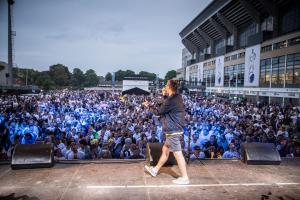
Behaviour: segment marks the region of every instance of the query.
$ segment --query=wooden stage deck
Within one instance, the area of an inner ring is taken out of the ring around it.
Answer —
[[[178,176],[178,170],[177,166],[169,167],[164,167],[159,175],[154,178],[144,172],[143,168],[146,162],[142,161],[137,162],[119,163],[104,163],[98,162],[92,163],[70,164],[57,163],[53,168],[11,170],[10,165],[0,165],[0,200],[12,200],[16,199],[29,200],[33,200],[88,199],[126,199],[130,200],[171,199],[187,200],[202,199],[216,199],[220,200],[233,199],[285,199],[289,200],[296,199],[300,199],[300,159],[284,159],[281,165],[246,165],[240,161],[226,160],[212,160],[196,161],[188,165],[188,172],[191,181],[190,185],[184,186],[180,186],[172,184],[172,180]]]

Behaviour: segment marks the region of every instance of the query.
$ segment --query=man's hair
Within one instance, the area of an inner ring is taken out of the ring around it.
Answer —
[[[169,84],[170,87],[173,92],[178,93],[180,85],[180,84],[179,80],[168,80]]]

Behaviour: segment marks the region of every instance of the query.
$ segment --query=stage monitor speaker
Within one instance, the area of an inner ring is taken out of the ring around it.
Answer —
[[[242,157],[243,161],[247,164],[258,165],[278,165],[281,163],[281,159],[279,153],[273,143],[243,143],[242,146]]]
[[[147,143],[147,159],[151,166],[155,166],[157,164],[162,153],[162,148],[164,144],[162,143]],[[175,165],[177,164],[176,160],[172,152],[170,152],[169,157],[164,166],[168,166]]]
[[[49,144],[17,144],[15,148],[12,157],[11,164],[11,168],[14,169],[27,169],[32,168],[49,167],[53,167],[54,163],[54,156],[53,145]]]

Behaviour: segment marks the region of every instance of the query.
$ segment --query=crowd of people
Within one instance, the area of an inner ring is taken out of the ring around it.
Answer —
[[[160,95],[140,96],[94,91],[79,91],[61,90],[35,95],[6,95],[0,97],[0,160],[10,159],[17,144],[27,144],[42,143],[53,144],[55,159],[101,159],[110,158],[133,159],[144,159],[146,155],[146,147],[148,142],[164,142],[165,137],[159,117],[154,114],[145,106],[143,102],[151,102],[158,106],[162,101]],[[207,97],[201,97],[190,95],[183,95],[186,111],[186,125],[183,136],[182,144],[186,153],[189,152],[191,160],[210,158],[241,158],[241,144],[252,142],[266,142],[274,144],[282,157],[300,157],[300,141],[298,137],[300,122],[300,107],[253,104],[249,102],[235,102],[211,96]]]

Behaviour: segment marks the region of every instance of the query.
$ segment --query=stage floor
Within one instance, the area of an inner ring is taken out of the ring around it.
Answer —
[[[11,170],[9,165],[0,165],[0,199],[14,200],[13,199],[31,200],[80,199],[135,199],[139,200],[160,199],[186,199],[190,200],[199,199],[270,199],[300,199],[300,159],[284,159],[280,166],[254,165],[246,165],[239,161],[225,160],[206,160],[201,162],[196,161],[188,165],[188,172],[191,181],[190,185],[184,186],[179,186],[172,184],[172,180],[178,175],[178,170],[177,166],[163,168],[160,174],[154,178],[144,172],[144,161],[129,163],[106,163],[62,164],[58,163],[52,168],[16,170]]]

